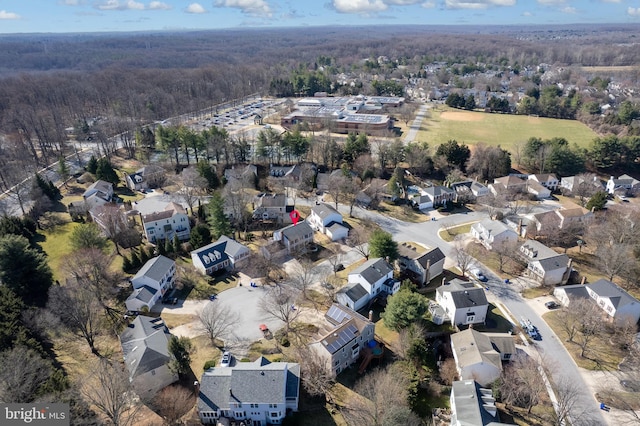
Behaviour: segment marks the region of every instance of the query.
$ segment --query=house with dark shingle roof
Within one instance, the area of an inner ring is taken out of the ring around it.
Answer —
[[[515,243],[518,239],[518,234],[501,221],[489,219],[485,219],[476,223],[471,226],[471,235],[488,250],[493,250],[510,243]]]
[[[130,323],[120,336],[120,340],[124,357],[124,362],[129,373],[129,379],[138,395],[144,399],[151,397],[162,389],[178,380],[178,375],[169,370],[169,363],[171,359],[168,348],[168,344],[171,334],[162,319],[143,316],[138,316]]]
[[[348,237],[348,228],[342,225],[343,221],[342,215],[338,211],[328,204],[322,203],[312,206],[310,215],[307,221],[312,228],[330,237],[332,241],[336,241]]]
[[[170,201],[162,211],[155,212],[145,215],[141,215],[145,236],[147,240],[153,243],[159,242],[167,239],[172,240],[176,234],[180,240],[186,240],[190,238],[190,223],[185,209],[180,205]]]
[[[565,284],[568,280],[571,269],[571,259],[565,254],[557,254],[554,250],[535,240],[527,240],[520,246],[519,253],[528,262],[525,275],[539,282],[544,285],[554,285]]]
[[[348,276],[348,282],[347,286],[340,290],[336,296],[339,303],[352,309],[358,310],[364,307],[375,298],[379,296],[384,297],[394,294],[399,290],[400,282],[393,279],[393,269],[387,261],[381,258],[372,258],[359,267],[353,270]]]
[[[309,345],[310,349],[316,353],[325,363],[327,369],[336,375],[357,361],[364,348],[374,339],[375,327],[374,323],[350,308],[334,303],[325,314],[323,323],[319,324],[319,338]]]
[[[134,191],[139,191],[157,187],[159,182],[163,180],[165,175],[165,171],[162,167],[155,165],[149,165],[139,169],[133,173],[125,175],[125,181],[128,188]]]
[[[616,195],[634,195],[640,192],[640,181],[626,174],[623,174],[616,179],[612,175],[606,184],[606,189],[609,194]]]
[[[336,294],[336,299],[340,304],[356,311],[357,311],[366,307],[370,299],[370,295],[361,284],[355,284],[353,285],[348,285],[340,289]]]
[[[87,188],[83,194],[83,198],[85,205],[85,209],[88,211],[97,206],[103,205],[112,201],[114,192],[112,183],[101,180],[97,180]]]
[[[290,225],[274,232],[273,237],[275,241],[281,241],[289,253],[306,250],[307,245],[313,242],[313,230],[309,224],[305,221],[301,221],[294,225]]]
[[[425,285],[434,278],[442,274],[444,266],[445,256],[438,247],[429,250],[414,243],[404,242],[398,245],[399,257],[396,263],[400,272],[408,274],[413,279],[421,285]]]
[[[232,271],[249,258],[251,252],[249,248],[225,236],[221,236],[217,241],[195,250],[190,253],[193,265],[199,271],[204,274],[209,275],[217,271],[224,270]]]
[[[583,285],[573,285],[558,287],[554,290],[554,296],[565,306],[570,306],[571,302],[579,298],[589,299],[595,303],[617,324],[621,324],[626,321],[630,321],[635,324],[640,320],[640,301],[612,282],[604,279],[601,279],[592,283]]]
[[[466,282],[456,278],[444,284],[436,289],[436,303],[444,310],[446,315],[445,320],[449,320],[453,326],[465,325],[481,323],[485,322],[488,309],[488,303],[484,289],[476,286],[471,282]]]
[[[125,303],[128,310],[135,312],[142,310],[143,307],[150,309],[174,286],[176,270],[175,262],[167,257],[161,255],[153,258],[146,262],[145,264],[131,280],[133,291]]]
[[[288,412],[298,410],[300,387],[300,367],[298,363],[280,362],[270,362],[263,356],[252,362],[237,362],[234,366],[212,368],[204,372],[201,378],[197,406],[198,415],[203,424],[218,424],[219,419],[242,421],[246,424],[255,425],[262,425],[281,424]]]

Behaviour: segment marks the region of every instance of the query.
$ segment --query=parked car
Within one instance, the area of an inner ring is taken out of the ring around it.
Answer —
[[[488,281],[487,277],[483,274],[482,270],[478,268],[474,268],[469,271],[471,275],[477,279],[477,280],[482,282],[486,282]]]
[[[343,264],[341,263],[339,263],[334,266],[334,272],[338,272],[344,270],[345,268]]]
[[[554,301],[550,301],[545,303],[545,307],[550,310],[559,308],[560,306],[561,305]]]
[[[225,351],[223,354],[220,364],[220,367],[229,367],[231,362],[232,356],[229,351]]]

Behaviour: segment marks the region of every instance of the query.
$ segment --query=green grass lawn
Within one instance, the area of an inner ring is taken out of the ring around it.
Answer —
[[[43,251],[47,254],[49,266],[52,270],[54,275],[54,279],[62,281],[65,275],[62,269],[64,262],[64,258],[73,251],[69,243],[69,236],[78,223],[69,222],[40,232],[43,238],[39,243]]]
[[[571,144],[575,143],[582,147],[588,146],[598,135],[584,124],[577,121],[503,114],[496,114],[458,110],[438,105],[438,110],[430,109],[430,118],[425,119],[415,140],[428,142],[433,147],[452,139],[472,145],[482,142],[494,146],[499,145],[504,148],[512,151],[515,144],[526,141],[531,137],[539,137],[543,139],[550,139],[554,137],[563,137]]]
[[[465,224],[455,227],[440,230],[439,233],[440,238],[448,242],[452,242],[458,234],[459,235],[469,233],[472,225],[470,222],[469,224]],[[441,219],[444,221],[445,219]]]

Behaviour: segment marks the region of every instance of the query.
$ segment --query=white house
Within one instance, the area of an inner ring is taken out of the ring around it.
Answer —
[[[548,188],[534,180],[529,179],[526,186],[527,192],[534,195],[538,200],[546,199],[551,197],[551,189]]]
[[[586,176],[581,175],[566,177],[561,178],[560,187],[572,193],[578,190],[581,186],[586,185],[593,187],[594,191],[601,191],[605,189],[603,184],[601,180],[594,174],[590,180],[585,178]]]
[[[491,389],[482,387],[474,380],[460,380],[452,383],[450,399],[451,419],[450,426],[464,426],[468,425],[481,426],[499,426],[508,425],[505,423],[501,423],[498,410],[494,402],[496,402]]]
[[[485,219],[472,225],[471,230],[471,235],[489,251],[509,243],[515,243],[518,239],[518,234],[501,221]]]
[[[313,229],[329,236],[333,242],[344,239],[348,236],[348,228],[342,225],[343,221],[342,215],[338,211],[328,204],[322,203],[312,207],[310,215],[306,220]]]
[[[366,306],[370,301],[379,296],[385,297],[397,293],[401,284],[393,279],[393,268],[383,258],[372,258],[359,267],[353,270],[348,276],[348,284],[336,294],[337,302],[354,310],[358,310]]]
[[[465,202],[473,200],[487,195],[491,192],[488,187],[476,181],[466,180],[467,181],[462,181],[451,184],[451,189],[455,191],[455,196],[454,201],[459,202]]]
[[[163,211],[151,213],[146,215],[141,215],[144,232],[148,241],[153,243],[160,242],[167,239],[172,240],[176,234],[180,240],[186,240],[190,238],[190,225],[188,217],[184,208],[176,203],[172,202],[167,204]]]
[[[446,283],[436,289],[436,302],[445,312],[447,318],[453,326],[484,323],[485,321],[488,309],[488,302],[484,290],[470,282],[466,282],[458,279],[454,279]]]
[[[289,411],[298,411],[300,387],[300,367],[298,363],[280,362],[272,362],[261,356],[255,362],[238,362],[231,366],[212,368],[204,372],[200,380],[197,409],[200,420],[203,424],[218,424],[219,420],[229,425],[231,421],[242,422],[247,425],[258,426],[281,424]]]
[[[519,251],[521,256],[528,262],[525,275],[539,282],[543,285],[554,285],[565,284],[568,280],[571,269],[571,259],[565,254],[558,254],[552,249],[535,240],[526,240],[520,247]]]
[[[165,175],[165,171],[162,167],[154,165],[149,165],[137,170],[133,173],[126,175],[125,182],[128,188],[134,191],[139,191],[157,187],[159,182],[163,180]]]
[[[447,202],[451,202],[456,198],[456,193],[453,189],[442,186],[432,186],[425,189],[422,189],[420,193],[413,198],[413,204],[419,209],[435,208],[441,205],[445,205]]]
[[[559,186],[559,182],[558,178],[555,174],[551,173],[545,173],[543,174],[532,174],[528,176],[528,180],[534,181],[547,188],[551,191],[555,191]]]
[[[294,210],[294,206],[289,204],[286,195],[282,193],[274,194],[263,193],[255,197],[254,206],[253,218],[256,219],[277,221],[277,223],[288,224],[293,223],[290,214]]]
[[[135,318],[125,329],[120,336],[125,365],[129,373],[129,379],[138,395],[145,400],[152,397],[160,390],[178,380],[178,375],[169,369],[169,363],[171,359],[168,348],[169,341],[171,334],[161,318],[153,318],[140,315]]]
[[[101,180],[97,180],[87,188],[83,194],[83,199],[85,203],[85,209],[88,211],[98,206],[111,202],[113,198],[114,192],[112,183]]]
[[[640,192],[640,181],[626,174],[624,174],[615,179],[612,175],[606,184],[606,189],[608,193],[614,195],[614,194],[627,195],[634,195]]]
[[[305,220],[294,225],[292,224],[274,232],[273,237],[274,241],[281,241],[289,253],[306,250],[307,245],[313,242],[313,229]]]
[[[516,351],[514,336],[507,333],[484,333],[470,328],[451,335],[451,345],[459,376],[463,380],[476,380],[480,385],[487,386],[499,378],[502,371],[502,361],[509,361]]]
[[[573,285],[558,287],[554,288],[554,296],[565,306],[570,306],[571,300],[578,298],[588,298],[598,305],[616,324],[622,324],[628,320],[635,324],[640,320],[640,302],[635,298],[614,283],[605,279],[601,279],[593,283],[582,285]]]
[[[400,272],[405,273],[420,285],[428,284],[431,280],[442,274],[444,268],[445,256],[439,248],[427,249],[414,243],[406,242],[398,244],[399,257],[396,263]]]
[[[357,361],[370,341],[374,341],[375,329],[375,324],[371,321],[350,308],[334,303],[325,314],[325,322],[321,326],[320,338],[308,345],[325,363],[327,369],[336,375]]]
[[[222,270],[232,271],[240,264],[247,260],[250,255],[250,249],[247,247],[225,236],[221,236],[218,240],[212,243],[195,250],[190,253],[193,265],[197,270],[206,275],[210,275],[217,271]]]
[[[126,299],[125,305],[129,311],[139,311],[144,307],[150,309],[174,286],[176,270],[175,262],[164,256],[158,256],[149,260],[145,264],[131,280],[133,288],[133,293]]]

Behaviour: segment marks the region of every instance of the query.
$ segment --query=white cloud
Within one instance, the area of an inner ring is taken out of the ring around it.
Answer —
[[[78,0],[58,0],[58,4],[68,6],[77,6],[84,3],[84,1]]]
[[[364,14],[385,11],[389,7],[381,0],[333,0],[333,5],[337,12],[341,13]]]
[[[154,10],[168,10],[172,8],[169,4],[159,1],[151,1],[149,4],[149,9]]]
[[[538,3],[544,5],[560,5],[564,4],[566,0],[537,0]]]
[[[216,0],[215,5],[217,7],[227,7],[240,9],[243,13],[252,16],[271,16],[272,12],[268,4],[265,0]]]
[[[421,4],[422,8],[429,9],[434,8],[436,7],[436,3],[433,1],[427,1]]]
[[[21,16],[17,14],[12,12],[8,12],[4,10],[0,10],[0,20],[16,20],[21,19]]]
[[[384,0],[384,2],[388,5],[411,5],[420,3],[423,0]]]
[[[573,14],[577,13],[577,8],[568,6],[561,9],[561,12],[569,14]]]
[[[185,10],[186,13],[195,14],[202,14],[207,13],[203,6],[202,6],[198,3],[191,3],[193,4],[189,4]]]
[[[603,2],[608,3],[619,3],[622,1],[620,0],[602,0]]]
[[[640,8],[636,8],[630,7],[627,10],[627,14],[631,16],[640,16]]]
[[[101,3],[96,4],[96,8],[100,10],[144,10],[145,8],[144,4],[137,2],[133,0],[122,1],[116,0],[108,0]]]
[[[446,0],[445,3],[446,8],[451,9],[486,9],[490,7],[499,6],[512,6],[516,4],[516,0]]]
[[[528,17],[533,16],[533,14],[531,12],[527,11],[526,11],[521,15]]]

